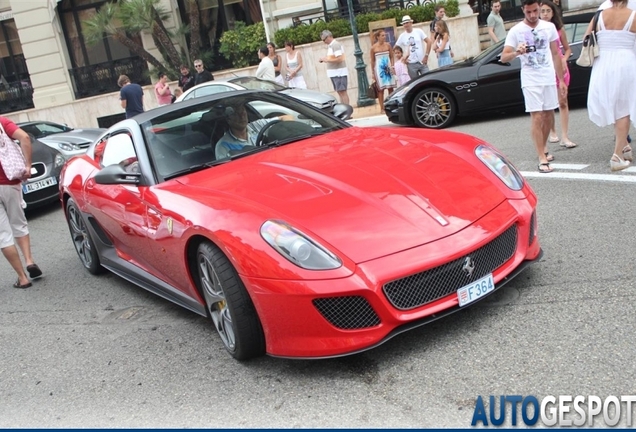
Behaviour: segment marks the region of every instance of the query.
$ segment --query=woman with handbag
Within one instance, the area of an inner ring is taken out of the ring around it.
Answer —
[[[21,182],[29,178],[31,170],[31,143],[29,135],[8,118],[0,117],[0,248],[4,256],[16,272],[18,277],[17,281],[13,284],[13,288],[28,288],[32,286],[30,279],[42,277],[42,272],[32,258],[27,221],[22,206],[22,193]],[[15,245],[16,242],[26,262],[26,273],[23,267],[21,258]],[[17,139],[20,143],[20,148],[12,141]]]
[[[636,126],[636,81],[634,77],[634,67],[636,63],[636,53],[635,49],[636,37],[636,12],[627,7],[627,0],[612,0],[612,7],[602,11],[598,17],[596,29],[591,22],[586,35],[596,31],[599,53],[594,61],[590,79],[588,97],[588,111],[590,120],[601,127],[613,124],[615,131],[615,145],[614,152],[610,160],[610,171],[619,171],[628,167],[633,158],[632,150],[627,141],[630,124],[630,118]]]

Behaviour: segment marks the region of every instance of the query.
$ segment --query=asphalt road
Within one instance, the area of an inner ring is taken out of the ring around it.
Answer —
[[[611,128],[599,129],[588,121],[585,109],[574,109],[571,118],[572,139],[580,145],[574,150],[553,149],[558,163],[589,165],[579,170],[563,169],[557,172],[577,174],[569,180],[551,174],[528,177],[539,197],[538,220],[544,258],[501,291],[467,310],[397,337],[378,348],[359,355],[323,361],[293,361],[266,357],[241,364],[228,357],[209,322],[109,274],[95,278],[83,270],[71,243],[61,209],[55,206],[29,214],[33,251],[46,276],[27,291],[13,289],[14,276],[6,261],[0,258],[0,427],[469,427],[477,395],[607,395],[635,394],[636,278],[634,220],[636,209],[636,172],[613,174],[613,179],[606,180],[613,136]],[[474,134],[498,146],[523,172],[536,173],[536,164],[529,135],[528,116],[494,116],[460,121],[452,130]]]

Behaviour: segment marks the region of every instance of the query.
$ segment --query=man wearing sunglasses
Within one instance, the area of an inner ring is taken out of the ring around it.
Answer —
[[[205,70],[203,62],[201,59],[197,59],[194,61],[194,65],[196,72],[195,81],[195,85],[214,80],[213,75],[209,71]]]

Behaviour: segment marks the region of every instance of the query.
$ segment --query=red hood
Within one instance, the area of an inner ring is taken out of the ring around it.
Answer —
[[[494,184],[487,168],[479,169],[472,163],[480,164],[472,153],[477,141],[472,137],[446,132],[428,132],[366,128],[351,128],[249,156],[178,180],[183,184],[229,195],[242,202],[248,201],[262,208],[263,219],[283,219],[328,246],[333,247],[358,263],[427,243],[452,234],[468,226],[500,204],[505,198],[501,190]],[[444,148],[458,148],[457,143],[461,143],[463,157],[474,160],[468,161]],[[435,138],[435,144],[417,135]]]

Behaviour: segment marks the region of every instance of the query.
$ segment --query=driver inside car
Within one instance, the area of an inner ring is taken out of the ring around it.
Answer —
[[[243,104],[228,106],[228,113],[226,118],[229,128],[225,133],[217,142],[215,146],[215,156],[217,160],[229,157],[233,152],[242,150],[248,147],[252,147],[256,146],[256,139],[260,131],[266,124],[275,120],[294,120],[293,116],[289,115],[283,115],[278,117],[258,119],[251,122],[248,121],[248,116],[246,108]]]

